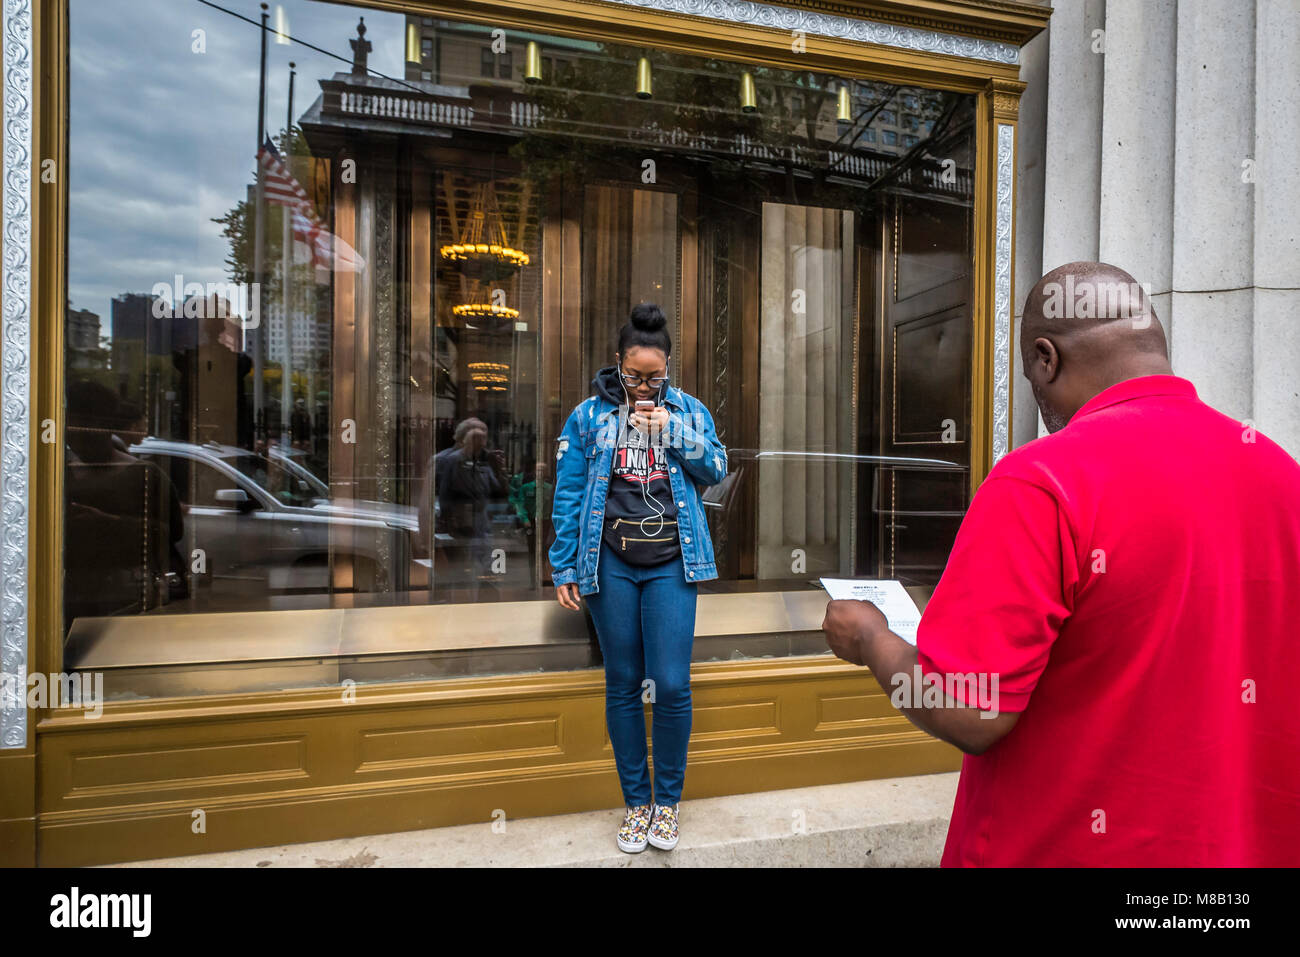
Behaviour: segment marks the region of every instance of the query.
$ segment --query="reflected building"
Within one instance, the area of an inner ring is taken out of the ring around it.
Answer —
[[[749,468],[755,488],[733,495],[737,521],[719,522],[719,564],[733,580],[789,578],[791,548],[802,548],[820,572],[862,563],[917,583],[937,578],[965,504],[966,428],[955,443],[940,444],[941,422],[969,420],[970,216],[973,193],[973,102],[950,93],[848,81],[780,71],[710,75],[692,57],[661,57],[647,97],[634,96],[636,51],[611,44],[514,32],[495,49],[490,27],[411,15],[405,18],[406,71],[401,82],[368,71],[366,25],[358,24],[352,68],[320,81],[320,94],[298,120],[315,164],[326,163],[335,234],[374,267],[366,276],[334,273],[329,306],[333,365],[329,483],[340,491],[436,511],[436,503],[417,501],[429,459],[452,446],[457,422],[482,419],[517,488],[531,480],[596,369],[613,361],[613,335],[636,301],[660,302],[680,350],[678,382],[714,408],[720,436],[733,448],[914,457],[927,450],[956,469],[931,477],[883,469],[857,475],[811,460],[760,478],[757,462]],[[530,550],[533,569],[549,540],[524,535],[502,501],[498,526],[503,551]],[[799,294],[809,319],[773,313],[773,304]],[[457,247],[484,237],[507,253],[459,255]],[[877,311],[864,290],[881,283],[897,292]],[[420,550],[433,556],[434,592],[438,590],[436,527]],[[358,423],[355,445],[336,439],[345,420]],[[920,517],[899,523],[900,498]],[[393,421],[415,425],[406,435],[391,432]]]
[[[101,333],[100,318],[98,314],[85,309],[74,309],[69,302],[67,311],[66,340],[69,368],[85,370],[97,367],[100,363],[100,339]]]

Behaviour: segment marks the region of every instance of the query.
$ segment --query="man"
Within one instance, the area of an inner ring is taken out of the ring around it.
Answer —
[[[843,659],[868,666],[888,691],[918,665],[926,681],[943,680],[944,693],[904,712],[918,727],[966,751],[943,865],[1243,866],[1300,864],[1300,712],[1292,699],[1300,671],[1300,464],[1254,428],[1203,405],[1190,381],[1172,375],[1163,328],[1132,276],[1106,263],[1070,263],[1044,275],[1027,298],[1020,342],[1024,368],[1050,434],[1011,452],[995,465],[971,502],[943,574],[921,620],[915,649],[890,632],[881,613],[866,602],[831,601],[823,626],[832,650]],[[973,685],[997,691],[992,703],[971,692]],[[946,676],[973,675],[981,686]]]
[[[481,419],[471,416],[461,421],[454,430],[454,445],[429,458],[418,513],[420,541],[429,543],[432,558],[433,532],[446,532],[453,540],[445,550],[450,567],[460,573],[456,583],[470,585],[471,597],[476,596],[480,578],[489,574],[492,547],[490,522],[487,510],[489,502],[505,498],[507,483],[504,454],[500,449],[488,450],[488,427]],[[434,529],[431,512],[436,495],[439,517]]]

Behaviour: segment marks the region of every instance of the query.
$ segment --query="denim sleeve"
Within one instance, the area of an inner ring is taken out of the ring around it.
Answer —
[[[686,415],[670,410],[668,424],[665,434],[670,456],[674,456],[682,463],[684,471],[695,481],[706,486],[716,485],[727,475],[727,450],[717,437],[713,420],[707,408],[701,403],[695,402],[690,412]]]
[[[556,463],[556,484],[552,504],[552,520],[556,538],[548,551],[555,586],[577,582],[576,566],[579,536],[580,511],[586,488],[586,458],[580,427],[580,413],[583,408],[581,403],[570,415],[557,442]]]

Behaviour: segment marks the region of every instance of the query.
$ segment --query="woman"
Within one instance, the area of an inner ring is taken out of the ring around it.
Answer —
[[[679,841],[677,810],[684,777],[691,722],[690,663],[693,643],[697,584],[718,577],[699,489],[725,478],[728,453],[716,436],[710,413],[697,399],[668,384],[671,343],[663,313],[655,304],[636,305],[619,335],[614,366],[599,370],[592,383],[593,395],[572,410],[558,443],[553,517],[556,539],[549,552],[559,603],[576,611],[580,595],[588,600],[605,663],[607,723],[627,812],[616,841],[625,852],[638,853],[649,843],[669,851]],[[653,703],[654,794],[648,773],[643,704]]]

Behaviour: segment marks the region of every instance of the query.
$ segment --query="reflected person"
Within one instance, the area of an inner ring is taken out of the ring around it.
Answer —
[[[475,597],[482,576],[491,575],[491,525],[487,509],[489,501],[505,499],[507,484],[504,453],[501,449],[488,450],[488,428],[480,418],[470,417],[458,423],[454,433],[454,445],[431,458],[426,476],[426,490],[432,488],[436,496],[438,515],[435,531],[449,535],[453,543],[446,550],[449,563],[462,570]],[[429,508],[429,496],[422,498],[421,509]]]

